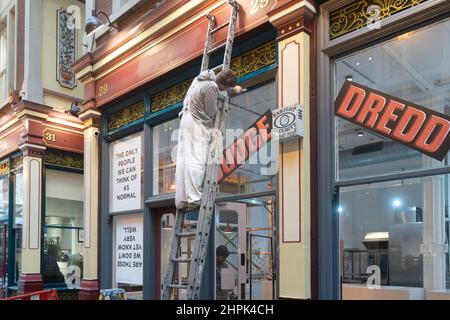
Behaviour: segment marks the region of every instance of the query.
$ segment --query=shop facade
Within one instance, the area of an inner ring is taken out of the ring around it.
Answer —
[[[85,172],[91,182],[86,194],[99,194],[98,203],[94,196],[85,200],[88,211],[85,215],[90,224],[85,224],[85,246],[93,272],[83,278],[81,289],[94,297],[99,288],[124,288],[131,299],[160,299],[162,279],[166,270],[175,213],[174,200],[178,114],[190,83],[198,75],[207,27],[206,13],[212,12],[216,17],[219,25],[229,18],[229,6],[221,1],[180,1],[176,3],[163,1],[154,11],[150,4],[141,4],[148,14],[140,18],[136,13],[132,23],[124,24],[117,35],[107,40],[93,52],[80,58],[75,65],[77,78],[85,84],[85,105],[79,117],[92,129],[84,134]],[[204,299],[248,299],[311,298],[317,295],[315,216],[315,187],[315,127],[311,125],[315,119],[313,73],[315,6],[308,2],[257,1],[240,3],[238,29],[231,66],[237,72],[239,83],[249,91],[232,99],[232,111],[225,146],[231,144],[258,121],[270,121],[263,117],[279,107],[300,103],[304,106],[305,135],[303,139],[281,144],[270,141],[242,166],[225,165],[227,176],[221,184],[216,202],[202,294]],[[229,271],[218,283],[216,277],[216,248],[225,246],[229,254],[227,261]],[[188,238],[182,245],[182,252],[189,258],[193,239]],[[186,282],[187,267],[181,267],[176,274],[180,283]],[[185,224],[186,228],[195,228],[197,216],[189,216]],[[220,64],[222,56],[220,52],[212,57],[210,68]],[[226,38],[226,29],[218,33],[217,44]],[[98,230],[100,238],[98,242],[93,236]],[[180,291],[177,298],[182,298],[185,293]]]
[[[449,111],[450,47],[448,41],[450,26],[448,1],[326,1],[321,4],[318,25],[318,116],[321,124],[318,131],[318,152],[320,169],[318,174],[319,290],[319,298],[338,299],[447,299],[450,280],[448,247],[449,227],[448,207],[449,175],[448,156],[439,161],[335,116],[333,103],[345,81],[349,80],[447,115]],[[377,291],[367,287],[368,282],[372,285],[380,285]]]
[[[46,288],[58,288],[60,299],[73,299],[77,297],[79,286],[68,285],[73,274],[74,265],[82,274],[83,218],[84,194],[83,164],[84,138],[82,121],[66,112],[73,103],[81,103],[84,92],[70,68],[71,63],[82,53],[82,30],[68,28],[69,6],[76,11],[78,21],[83,19],[84,5],[78,1],[11,0],[2,2],[0,8],[0,57],[1,62],[0,127],[0,161],[1,201],[0,224],[0,295],[3,297],[42,290]]]

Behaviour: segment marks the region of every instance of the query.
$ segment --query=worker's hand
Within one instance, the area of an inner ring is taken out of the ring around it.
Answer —
[[[243,88],[240,86],[236,86],[232,88],[229,91],[229,95],[232,96],[236,96],[243,93],[247,91],[247,90]]]

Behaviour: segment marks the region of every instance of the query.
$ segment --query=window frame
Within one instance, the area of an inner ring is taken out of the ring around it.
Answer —
[[[444,0],[430,0],[386,18],[382,20],[384,25],[381,29],[371,30],[364,28],[357,30],[333,40],[329,39],[329,12],[349,4],[351,0],[341,0],[323,4],[320,8],[320,13],[318,25],[318,41],[319,49],[317,53],[318,73],[318,118],[329,126],[319,126],[318,135],[318,157],[319,161],[318,184],[319,191],[318,202],[318,232],[321,238],[318,249],[319,263],[319,299],[340,299],[342,294],[340,274],[339,231],[339,219],[338,212],[340,187],[410,178],[415,178],[450,173],[450,166],[413,171],[405,173],[397,173],[380,176],[336,181],[337,165],[336,160],[336,139],[335,116],[332,110],[335,94],[335,60],[394,38],[407,32],[444,20],[450,16],[448,12],[444,13],[443,6],[450,7]]]
[[[56,171],[68,173],[79,174],[84,177],[84,170],[77,169],[71,168],[67,168],[50,164],[46,164],[44,161],[43,165],[42,186],[41,204],[42,202],[41,213],[41,246],[40,250],[41,264],[41,270],[43,269],[44,255],[44,245],[46,229],[46,218],[47,214],[46,210],[47,188],[47,170],[51,170]],[[48,284],[44,283],[44,288],[50,288],[61,285],[65,285],[65,281],[64,283],[50,283]],[[84,199],[83,202],[83,227],[85,222],[84,219]],[[83,228],[70,228],[76,230],[84,230],[84,226]],[[79,290],[79,288],[76,288],[72,290]],[[82,248],[85,247],[83,243]],[[71,289],[65,289],[70,291]]]

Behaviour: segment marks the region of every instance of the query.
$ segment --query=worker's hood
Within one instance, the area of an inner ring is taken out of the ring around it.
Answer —
[[[200,81],[216,81],[216,76],[213,70],[206,70],[202,72],[201,72],[199,76],[197,76],[197,79]]]

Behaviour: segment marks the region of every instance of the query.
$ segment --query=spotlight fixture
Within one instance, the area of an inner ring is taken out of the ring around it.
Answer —
[[[112,24],[108,15],[102,11],[98,11],[96,12],[94,11],[92,16],[87,19],[85,27],[85,31],[88,37],[92,34],[98,29],[103,26],[106,25],[103,21],[99,19],[99,15],[101,14],[101,15],[105,16],[108,22],[108,26],[120,31],[120,29],[116,26]]]

